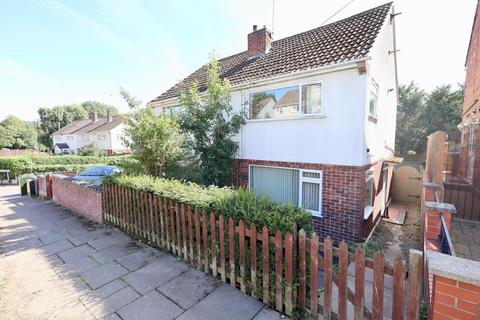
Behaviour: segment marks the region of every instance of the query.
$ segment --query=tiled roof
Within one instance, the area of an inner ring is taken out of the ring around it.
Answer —
[[[287,106],[298,105],[299,99],[299,92],[298,88],[295,88],[285,93],[279,101],[275,104],[274,108],[284,107]]]
[[[233,86],[255,80],[266,79],[276,76],[301,71],[313,69],[328,65],[362,58],[367,56],[390,10],[392,3],[388,3],[383,5],[324,26],[272,42],[271,48],[267,54],[253,59],[248,59],[246,51],[219,60],[221,78],[228,78]],[[187,77],[152,101],[154,102],[177,97],[180,92],[188,87],[193,81],[197,82],[200,91],[204,91],[206,86],[208,66],[204,65]]]
[[[113,120],[109,122],[107,118],[100,118],[94,123],[91,119],[83,120],[76,120],[57,131],[52,134],[53,135],[77,134],[88,133],[93,133],[109,131],[116,127],[124,121],[121,115],[113,116]]]

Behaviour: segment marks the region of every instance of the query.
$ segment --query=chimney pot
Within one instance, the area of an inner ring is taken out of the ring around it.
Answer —
[[[93,111],[92,116],[92,122],[97,122],[98,120],[98,113],[95,111]]]
[[[253,32],[257,31],[257,25],[253,25]]]
[[[108,122],[111,122],[113,119],[112,110],[113,109],[109,108],[107,110],[107,118]]]

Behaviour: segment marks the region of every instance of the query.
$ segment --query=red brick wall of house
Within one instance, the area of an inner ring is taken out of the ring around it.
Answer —
[[[58,204],[73,211],[89,220],[99,223],[103,223],[102,204],[101,193],[91,190],[72,182],[72,180],[65,176],[54,175],[52,184],[53,194],[53,201]]]
[[[480,119],[480,45],[480,6],[477,2],[477,7],[473,26],[471,36],[469,47],[467,54],[466,67],[465,94],[463,109],[463,121],[470,119]]]
[[[313,217],[313,224],[316,231],[321,238],[325,237],[329,235],[336,241],[345,240],[351,243],[364,240],[365,234],[368,235],[374,225],[374,221],[366,222],[367,226],[363,227],[364,223],[363,217],[364,207],[364,201],[366,189],[365,184],[365,172],[373,165],[361,166],[350,166],[304,163],[258,160],[240,159],[236,159],[234,165],[234,185],[239,186],[248,186],[249,164],[257,165],[316,170],[321,170],[323,174],[322,207],[322,212],[323,218]],[[378,180],[381,188],[381,175],[376,171],[381,172],[382,166],[380,162],[372,167],[375,167],[375,187],[379,193]],[[376,212],[373,219],[378,220],[379,216]],[[348,193],[343,194],[342,190],[348,190]]]

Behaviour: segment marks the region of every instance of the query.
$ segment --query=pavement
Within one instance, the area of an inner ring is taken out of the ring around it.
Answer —
[[[454,249],[457,256],[463,258],[478,261],[480,261],[480,221],[473,221],[458,219],[453,218],[451,224],[451,236],[453,244]]]
[[[18,196],[18,186],[1,186],[0,191],[0,319],[36,320],[47,319],[80,319],[84,320],[97,319],[119,320],[178,319],[185,320],[192,319],[273,320],[286,318],[262,303],[220,281],[186,265],[173,256],[135,241],[116,229],[91,223],[48,201]]]

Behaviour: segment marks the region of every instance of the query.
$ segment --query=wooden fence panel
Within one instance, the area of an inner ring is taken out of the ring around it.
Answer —
[[[257,273],[256,275],[257,269],[257,238],[256,225],[252,223],[250,227],[250,255],[251,253],[250,259],[251,263],[250,267],[251,271],[251,296],[255,298],[257,297]]]
[[[156,246],[165,248],[184,260],[190,262],[214,277],[219,277],[233,287],[239,286],[240,290],[290,316],[307,309],[314,318],[322,314],[325,319],[332,319],[334,315],[332,308],[332,294],[336,285],[338,293],[338,319],[347,319],[347,303],[353,304],[353,319],[384,319],[384,274],[393,275],[393,296],[394,302],[391,317],[395,320],[403,319],[407,310],[408,319],[415,319],[419,315],[422,272],[421,254],[415,253],[410,254],[408,295],[405,295],[405,279],[406,270],[404,262],[400,259],[395,260],[393,268],[385,265],[383,255],[376,253],[373,260],[365,258],[365,250],[356,247],[355,254],[349,253],[347,245],[343,240],[338,248],[334,248],[331,240],[328,236],[323,243],[319,242],[317,234],[313,233],[310,237],[302,230],[283,233],[279,230],[271,231],[263,227],[261,233],[257,233],[257,227],[254,223],[246,227],[243,220],[236,222],[229,216],[227,223],[222,215],[213,211],[199,213],[198,209],[147,192],[135,190],[121,186],[113,186],[105,185],[102,197],[102,206],[106,221],[115,225]],[[371,312],[365,306],[365,272],[367,267],[373,270],[373,303]],[[355,263],[354,292],[347,285],[347,271],[349,263]],[[323,272],[323,305],[319,304],[319,272]],[[408,306],[404,307],[404,296],[408,296]],[[338,259],[338,270],[334,272]],[[261,257],[258,253],[261,244]]]
[[[270,305],[270,293],[269,280],[270,282],[269,273],[269,266],[269,259],[270,254],[269,251],[269,231],[267,227],[263,227],[262,232],[262,259],[263,291],[263,303]]]

